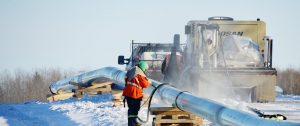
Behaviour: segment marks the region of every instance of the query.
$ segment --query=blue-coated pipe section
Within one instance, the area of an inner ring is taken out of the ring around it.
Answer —
[[[162,100],[171,105],[180,109],[194,114],[202,117],[216,124],[223,126],[300,126],[300,123],[296,122],[281,121],[281,122],[271,120],[267,120],[245,112],[231,108],[219,103],[212,100],[200,97],[195,96],[187,92],[183,92],[176,88],[169,85],[162,85],[156,92],[158,93]],[[125,72],[117,68],[111,67],[107,67],[85,73],[77,76],[52,83],[50,87],[51,92],[55,93],[62,88],[66,87],[70,87],[75,86],[69,84],[70,81],[84,84],[85,83],[92,79],[103,77],[107,78],[111,80],[117,84],[124,85]],[[161,83],[154,80],[150,80],[152,81],[151,86],[145,89],[145,92],[149,94],[151,91]]]
[[[111,80],[112,81],[116,84],[123,84],[124,86],[125,71],[123,71],[117,68],[113,67],[106,67],[102,68],[85,73],[72,77],[54,82],[52,82],[49,88],[52,93],[57,94],[60,89],[75,89],[78,87],[69,83],[74,83],[81,84],[81,86],[87,86],[89,80],[98,78],[103,77],[104,77]]]
[[[177,107],[185,111],[190,112],[203,117],[215,123],[219,124],[223,126],[300,126],[300,123],[296,123],[284,121],[280,122],[277,121],[260,118],[255,115],[250,114],[236,109],[230,108],[222,104],[209,99],[198,97],[193,95],[189,93],[183,92],[177,99],[174,103],[177,102]],[[165,95],[166,94],[170,94],[167,92],[173,92],[172,94],[176,94],[174,92],[181,92],[180,90],[176,89],[171,89],[171,91],[163,91]],[[165,98],[168,96],[161,96]]]

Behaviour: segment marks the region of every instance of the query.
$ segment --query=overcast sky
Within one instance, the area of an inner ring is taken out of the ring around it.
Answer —
[[[181,34],[181,41],[185,43],[184,26],[190,20],[205,20],[209,17],[214,16],[227,16],[232,17],[236,20],[255,20],[259,18],[267,23],[267,34],[274,39],[274,66],[278,68],[293,67],[300,68],[300,43],[299,39],[300,29],[300,0],[276,0],[250,0],[246,1],[238,0],[155,0],[148,1],[138,0],[66,0],[0,0],[0,70],[10,70],[21,69],[30,70],[38,68],[58,67],[58,68],[79,70],[86,69],[94,69],[106,66],[117,66],[117,56],[121,54],[127,56],[130,54],[130,44],[132,39],[138,42],[172,42],[173,34],[177,33]]]

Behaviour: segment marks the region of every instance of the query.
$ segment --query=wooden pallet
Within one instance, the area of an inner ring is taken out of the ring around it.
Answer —
[[[123,90],[112,90],[113,99],[112,100],[114,104],[113,103],[113,107],[121,106],[124,105],[123,102],[122,96]]]
[[[83,94],[94,95],[107,93],[111,93],[112,91],[111,84],[113,83],[110,81],[103,82],[97,81],[93,81],[95,82],[92,82],[91,86],[87,87],[84,87],[78,86],[78,88],[74,90],[76,91],[71,91],[59,90],[57,94],[53,95],[51,95],[47,96],[47,100],[50,101],[64,100],[69,98],[74,97],[79,99],[82,98]]]
[[[74,96],[74,93],[70,92],[71,93],[65,93],[54,95],[49,95],[47,96],[47,100],[50,101],[64,100],[70,98]]]
[[[81,98],[85,93],[89,95],[94,95],[107,93],[111,93],[112,91],[111,84],[113,83],[109,81],[108,82],[94,83],[94,81],[91,85],[91,86],[84,88],[86,87],[80,87],[76,90],[75,91],[75,97],[77,98]]]
[[[191,114],[187,112],[179,110],[179,109],[172,107],[151,107],[150,110],[152,115],[156,115],[155,116],[153,119],[153,126],[175,126],[173,125],[180,126],[202,126],[202,122],[203,122],[202,118],[199,117]]]

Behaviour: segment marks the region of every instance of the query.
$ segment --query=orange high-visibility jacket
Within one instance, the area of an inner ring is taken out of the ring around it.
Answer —
[[[149,81],[144,73],[139,67],[136,66],[132,68],[126,73],[125,83],[125,87],[123,91],[123,96],[126,96],[135,99],[142,99],[143,95],[143,88],[147,88],[150,84],[150,81]]]

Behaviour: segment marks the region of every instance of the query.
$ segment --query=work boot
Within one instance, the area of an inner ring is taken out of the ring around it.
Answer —
[[[140,123],[137,117],[132,117],[128,118],[128,126],[140,126],[143,124],[141,123]]]
[[[134,120],[135,122],[135,126],[142,126],[142,124],[138,119],[136,116]]]

